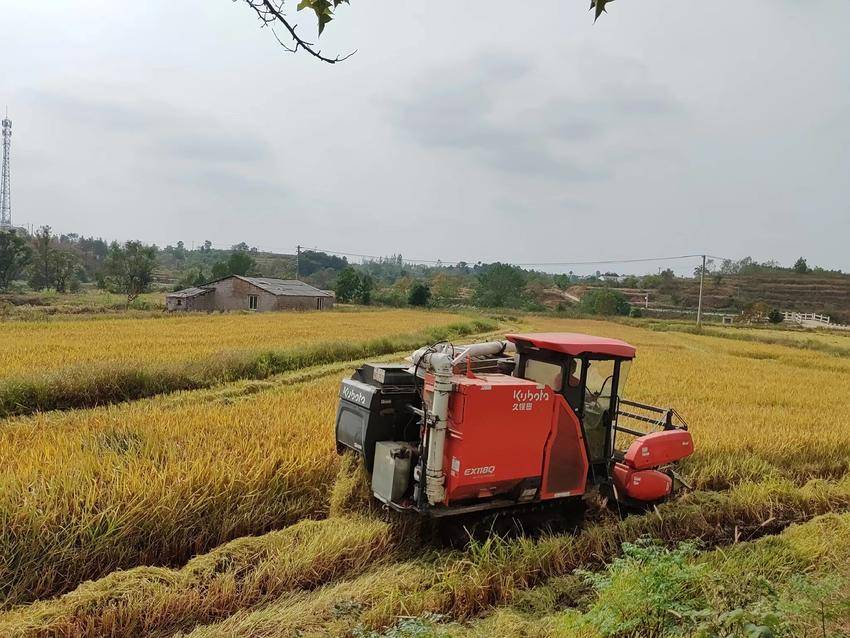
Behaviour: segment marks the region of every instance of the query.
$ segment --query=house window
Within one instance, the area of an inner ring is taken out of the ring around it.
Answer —
[[[177,298],[179,299],[176,300],[176,305],[178,306],[182,306],[182,299]]]
[[[258,308],[258,296],[256,295],[249,295],[248,298],[248,305],[250,310],[257,310]]]

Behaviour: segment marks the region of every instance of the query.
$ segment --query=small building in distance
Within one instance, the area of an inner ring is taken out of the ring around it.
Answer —
[[[236,310],[266,311],[283,310],[325,310],[333,307],[335,298],[334,293],[316,288],[300,281],[232,275],[197,287],[192,287],[166,295],[166,308],[170,311],[213,311]]]

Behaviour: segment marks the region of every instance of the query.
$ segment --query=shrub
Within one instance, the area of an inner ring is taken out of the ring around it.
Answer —
[[[427,306],[431,297],[431,292],[429,286],[420,282],[416,282],[411,286],[408,297],[408,303],[413,306]]]
[[[581,304],[581,309],[588,313],[598,315],[628,315],[631,307],[626,298],[623,294],[615,290],[608,288],[595,288],[590,290],[582,297]]]
[[[495,263],[489,265],[478,276],[478,281],[474,296],[475,303],[482,307],[518,307],[522,302],[522,295],[526,282],[526,274],[521,268],[507,264]]]

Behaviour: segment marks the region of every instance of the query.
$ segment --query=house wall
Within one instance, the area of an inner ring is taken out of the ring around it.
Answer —
[[[278,309],[276,296],[236,277],[232,277],[212,284],[215,289],[213,296],[213,307],[217,310],[249,310],[249,295],[256,295],[258,299],[257,311],[269,311]]]
[[[185,298],[166,296],[166,309],[169,311],[185,311],[189,310],[204,311],[209,311],[214,309],[213,304],[213,293],[209,293],[193,297]]]
[[[333,308],[334,299],[330,297],[298,296],[281,296],[277,298],[277,310],[325,310]]]

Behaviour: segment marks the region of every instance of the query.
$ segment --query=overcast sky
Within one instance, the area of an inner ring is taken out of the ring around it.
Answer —
[[[12,202],[14,222],[112,238],[192,245],[207,239],[224,248],[243,240],[262,249],[291,252],[296,244],[349,252],[445,260],[535,262],[631,258],[699,253],[793,262],[800,254],[822,266],[850,270],[850,3],[809,0],[617,1],[595,26],[583,0],[537,0],[533,3],[359,0],[341,9],[321,40],[325,52],[359,52],[336,67],[284,52],[241,1],[203,0],[116,2],[109,0],[3,0],[0,46],[0,104],[7,103],[13,124]],[[315,34],[315,22],[299,16],[304,35]],[[646,271],[651,265],[610,267],[619,271]]]

